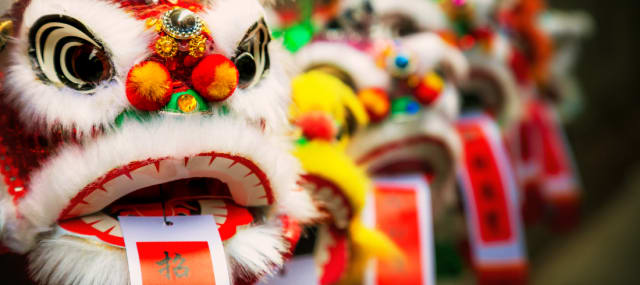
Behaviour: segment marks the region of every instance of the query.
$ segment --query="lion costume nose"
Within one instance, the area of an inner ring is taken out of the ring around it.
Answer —
[[[137,109],[143,111],[158,111],[164,108],[168,111],[178,111],[182,113],[190,113],[207,109],[206,102],[218,102],[226,100],[233,94],[238,84],[239,76],[238,71],[233,62],[221,54],[213,54],[205,57],[196,65],[191,74],[191,82],[174,82],[168,69],[161,63],[154,61],[146,61],[133,67],[127,76],[126,90],[128,101]],[[192,89],[184,88],[189,85]]]

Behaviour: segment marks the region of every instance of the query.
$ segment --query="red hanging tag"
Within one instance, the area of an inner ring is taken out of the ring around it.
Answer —
[[[542,142],[539,130],[528,117],[519,122],[517,130],[507,137],[507,145],[511,147],[512,159],[516,177],[521,190],[522,214],[525,225],[533,225],[540,221],[543,217],[544,209],[544,200],[542,196],[542,164],[541,157],[543,157],[542,151]]]
[[[543,102],[533,101],[529,105],[530,119],[540,136],[540,140],[541,154],[540,158],[542,169],[542,183],[541,188],[544,199],[549,206],[552,212],[552,225],[555,230],[564,231],[573,228],[578,221],[580,193],[580,186],[577,177],[577,173],[569,145],[566,141],[565,135],[556,111],[550,105]]]
[[[179,216],[171,217],[169,226],[162,217],[129,217],[121,216],[119,219],[125,243],[131,281],[131,285],[169,285],[186,284],[209,285],[230,285],[227,263],[222,243],[215,221],[212,216]]]
[[[430,190],[424,176],[406,176],[383,179],[377,179],[374,183],[374,192],[370,197],[364,213],[365,222],[370,226],[374,226],[379,230],[389,236],[403,252],[405,256],[405,261],[400,263],[392,263],[380,261],[373,262],[368,270],[365,285],[392,285],[399,284],[416,285],[435,284],[433,232]]]
[[[464,159],[459,171],[459,176],[462,197],[464,201],[468,231],[470,236],[471,258],[477,274],[478,284],[527,284],[527,259],[522,224],[519,213],[518,189],[497,124],[488,116],[479,115],[461,119],[456,125],[463,141],[464,149]]]

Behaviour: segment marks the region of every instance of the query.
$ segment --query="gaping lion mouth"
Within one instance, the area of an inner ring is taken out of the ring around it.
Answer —
[[[292,197],[299,175],[299,165],[288,149],[284,137],[268,136],[259,128],[249,123],[225,117],[213,119],[206,117],[181,118],[164,117],[146,122],[129,122],[113,132],[79,144],[64,144],[38,169],[34,170],[28,185],[28,192],[18,205],[25,227],[29,232],[27,246],[32,246],[39,230],[53,226],[53,237],[73,237],[115,246],[123,246],[122,235],[117,217],[127,215],[147,216],[212,215],[217,221],[222,240],[230,240],[241,228],[275,224],[271,218],[282,208],[276,205],[278,200]],[[287,214],[292,212],[284,205]]]
[[[428,136],[414,136],[387,142],[371,150],[358,159],[358,164],[367,166],[369,173],[380,176],[390,176],[401,175],[411,173],[418,173],[426,175],[433,183],[437,185],[442,183],[452,175],[451,171],[455,158],[447,145],[442,141],[436,138]]]
[[[93,238],[111,245],[123,247],[124,243],[120,226],[117,220],[117,216],[164,216],[187,215],[210,215],[214,216],[223,241],[232,237],[237,230],[261,219],[262,208],[273,204],[274,198],[270,183],[263,171],[251,161],[240,156],[235,156],[213,152],[209,152],[181,159],[170,158],[154,159],[133,162],[113,170],[88,185],[74,197],[59,217],[59,227],[70,234]]]
[[[425,111],[416,119],[404,122],[389,121],[369,129],[357,135],[349,146],[348,151],[358,164],[366,168],[368,173],[378,176],[391,176],[411,174],[421,174],[431,178],[431,187],[436,190],[444,189],[455,177],[455,165],[461,150],[459,137],[452,125],[451,121],[439,112],[433,111]]]
[[[500,81],[495,74],[488,70],[484,70],[480,68],[473,68],[470,73],[469,78],[461,88],[462,106],[462,112],[470,112],[483,110],[494,116],[498,116],[502,113],[508,102],[506,102],[508,99],[505,88],[507,88],[502,86]]]
[[[316,201],[321,203],[320,209],[329,215],[329,217],[333,220],[333,224],[339,229],[344,230],[349,226],[349,222],[352,218],[354,214],[354,210],[351,204],[341,188],[333,182],[318,175],[308,174],[302,177],[303,179],[302,186],[309,191]]]

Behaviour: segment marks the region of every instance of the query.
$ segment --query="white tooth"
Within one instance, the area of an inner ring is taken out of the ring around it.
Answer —
[[[262,198],[258,198],[254,199],[252,204],[250,205],[253,206],[257,206],[268,205],[268,199],[265,197],[260,197]]]
[[[102,187],[105,190],[98,189],[92,192],[89,196],[84,199],[89,205],[79,205],[74,208],[74,214],[80,215],[98,211],[120,198],[136,190],[144,188],[153,185],[161,184],[171,180],[181,179],[186,177],[185,171],[178,171],[176,165],[180,163],[178,160],[164,160],[159,162],[160,168],[159,173],[155,164],[150,164],[139,168],[130,172],[131,178],[123,174],[105,183]]]
[[[228,173],[227,172],[229,168],[234,162],[235,161],[222,157],[216,157],[210,167],[213,170],[224,173]]]
[[[120,225],[117,223],[115,227],[110,231],[110,235],[118,237],[123,237]]]
[[[93,207],[97,207],[99,205],[103,205],[107,202],[112,201],[110,202],[116,201],[117,197],[115,192],[106,192],[102,190],[98,189],[96,189],[84,199],[89,205],[97,205]]]
[[[342,206],[340,202],[336,202],[336,200],[334,199],[327,202],[328,207],[334,212],[336,212],[340,210],[341,206]]]
[[[161,162],[160,174],[154,164],[150,164],[139,168],[131,172],[130,174],[134,183],[132,185],[142,185],[144,186],[153,185],[156,183],[161,183],[166,182],[160,177],[166,177],[164,176],[158,175],[163,173],[162,164]]]
[[[190,159],[187,165],[187,168],[192,175],[197,175],[200,173],[204,172],[208,172],[210,168],[211,157],[209,156],[198,156],[196,157],[190,158]]]
[[[341,208],[337,209],[335,214],[337,218],[337,220],[341,220],[345,221],[348,220],[348,210],[345,208]]]
[[[255,174],[251,174],[243,179],[242,182],[243,185],[245,189],[250,189],[261,183],[257,175]]]
[[[226,216],[214,216],[214,218],[216,222],[216,224],[221,225],[222,225],[226,222],[227,218]]]
[[[328,249],[335,244],[332,236],[326,226],[322,226],[318,228],[318,232],[317,241],[314,250],[314,260],[317,267],[317,272],[321,274],[323,271],[325,266],[330,260],[330,254]]]
[[[333,192],[330,188],[324,187],[317,192],[319,197],[323,200],[326,201],[331,201],[334,195],[333,196]]]
[[[240,180],[247,176],[251,171],[251,170],[241,163],[236,163],[236,164],[231,167],[231,168],[227,170],[227,173],[237,180]]]
[[[248,206],[261,206],[266,205],[268,204],[268,200],[264,186],[260,185],[259,186],[251,188],[249,188],[248,196],[249,196]]]
[[[110,229],[117,225],[117,221],[114,219],[104,219],[92,225],[92,227],[102,232],[105,232]]]
[[[226,208],[211,208],[210,210],[212,215],[221,216],[227,216],[228,214],[228,212]]]
[[[87,207],[87,205],[83,204],[78,204],[74,206],[74,208],[66,215],[74,217],[81,216],[87,212],[88,211],[85,211]]]
[[[226,205],[226,203],[222,200],[200,200],[199,202],[201,206],[201,207],[212,208],[225,207]]]
[[[311,193],[315,192],[316,188],[315,184],[313,183],[308,182],[304,182],[300,184],[300,186]]]
[[[209,215],[220,216],[226,217],[228,213],[225,202],[221,200],[201,200],[199,202],[201,206],[201,214]]]
[[[251,193],[250,193],[252,197],[256,197],[257,198],[261,197],[266,196],[266,191],[263,185],[260,185],[252,188],[250,188]]]
[[[337,227],[341,229],[345,229],[348,225],[348,221],[346,219],[338,218],[337,217],[336,222]]]
[[[105,215],[101,213],[98,213],[93,215],[82,217],[81,220],[87,224],[90,224],[99,221],[103,219]]]

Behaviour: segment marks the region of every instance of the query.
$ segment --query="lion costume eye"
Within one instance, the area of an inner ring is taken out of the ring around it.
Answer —
[[[233,60],[239,72],[239,87],[244,89],[251,87],[260,81],[260,80],[268,71],[270,67],[270,61],[268,45],[271,40],[269,30],[264,20],[260,20],[253,25],[246,33],[238,48],[236,55]]]
[[[63,84],[73,89],[86,93],[91,93],[101,83],[113,78],[114,70],[113,65],[104,47],[84,25],[71,17],[59,15],[49,15],[41,18],[34,24],[29,33],[30,47],[30,54],[36,67],[40,71],[41,79],[54,84]]]

